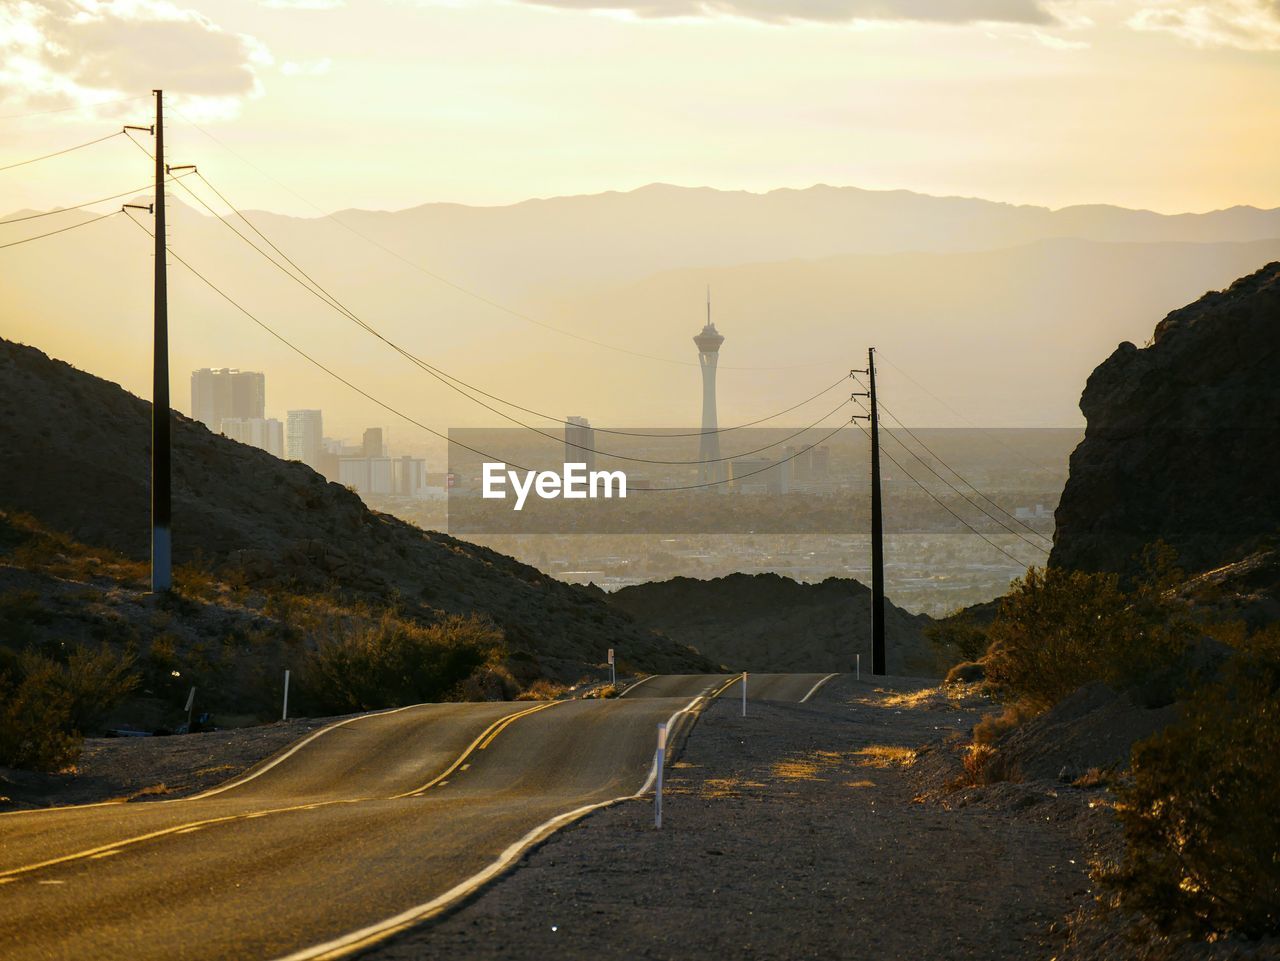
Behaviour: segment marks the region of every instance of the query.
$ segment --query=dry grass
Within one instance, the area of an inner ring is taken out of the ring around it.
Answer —
[[[969,784],[974,785],[984,784],[991,782],[992,765],[997,753],[995,749],[988,744],[974,742],[967,746],[963,759],[965,776]]]
[[[1092,789],[1103,788],[1109,785],[1112,779],[1109,773],[1099,768],[1093,767],[1072,782],[1072,786],[1084,789]]]
[[[149,785],[131,793],[126,798],[127,801],[141,800],[150,797],[164,796],[170,794],[172,789],[162,782],[154,785]]]
[[[1038,714],[1038,710],[1027,702],[1019,700],[1008,703],[1000,715],[989,715],[981,719],[973,730],[974,744],[991,745],[1002,736],[1018,727]]]
[[[537,679],[514,698],[519,701],[546,701],[558,699],[567,690],[564,685],[545,679]]]
[[[879,697],[875,699],[868,699],[867,703],[875,704],[892,709],[926,709],[945,705],[947,701],[947,692],[941,687],[934,687],[911,692],[897,692],[880,689],[875,689]]]
[[[802,759],[789,759],[773,763],[770,774],[775,778],[787,781],[814,781],[825,780],[818,776],[820,765],[814,761]]]
[[[843,786],[850,788],[858,789],[875,788],[875,782],[867,779],[861,779],[861,780],[845,782]]]
[[[761,782],[737,778],[714,778],[703,782],[699,796],[710,799],[734,798],[743,796],[744,791],[764,789],[766,785]]]
[[[863,759],[859,762],[862,766],[884,769],[897,768],[907,768],[914,764],[918,756],[917,749],[890,745],[874,745],[860,749],[854,752]]]

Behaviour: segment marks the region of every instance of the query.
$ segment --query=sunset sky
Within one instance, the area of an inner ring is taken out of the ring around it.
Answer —
[[[197,160],[248,205],[299,214],[350,207],[401,208],[433,200],[495,205],[533,197],[632,188],[654,181],[753,190],[824,182],[1052,205],[1103,202],[1176,213],[1243,204],[1280,207],[1280,5],[1271,0],[795,0],[543,0],[262,0],[138,0],[31,3],[0,1],[0,163],[18,160],[108,131],[121,119],[147,123],[150,101],[40,113],[167,88],[177,110],[299,195],[288,192],[174,117],[172,161]],[[118,140],[0,179],[0,210],[70,204],[146,182],[146,158]]]

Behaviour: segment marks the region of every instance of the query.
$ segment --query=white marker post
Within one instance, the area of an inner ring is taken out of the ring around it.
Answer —
[[[747,672],[744,671],[742,675],[742,716],[746,718],[747,712]]]
[[[616,670],[614,649],[610,648],[608,651],[608,662],[611,674],[611,685],[616,685]]]
[[[857,670],[856,679],[860,681],[860,653],[856,655],[857,663]]]
[[[285,668],[284,675],[284,684],[282,714],[282,721],[287,720],[288,714],[288,704],[290,677],[290,670]]]
[[[667,723],[659,723],[657,729],[656,778],[655,787],[655,828],[660,829],[662,824],[663,778],[667,736]]]
[[[188,698],[185,707],[188,714],[187,733],[191,733],[195,692],[196,688],[193,686],[190,690]]]

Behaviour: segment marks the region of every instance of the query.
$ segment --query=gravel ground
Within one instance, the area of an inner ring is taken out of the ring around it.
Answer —
[[[387,961],[447,956],[508,961],[607,957],[789,959],[1020,959],[1052,956],[1048,929],[1089,898],[1085,860],[1073,832],[1028,813],[1017,817],[977,804],[951,808],[919,797],[910,773],[916,747],[972,725],[985,704],[975,699],[954,701],[909,682],[890,683],[891,690],[843,678],[810,705],[752,704],[745,720],[734,702],[717,702],[702,716],[669,774],[663,830],[653,829],[651,803],[629,803],[605,810],[552,837],[512,872],[453,914],[384,944],[362,957]]]

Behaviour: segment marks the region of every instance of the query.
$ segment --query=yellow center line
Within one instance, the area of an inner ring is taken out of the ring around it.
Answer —
[[[202,827],[269,815],[297,811],[320,805],[294,805],[258,812],[226,815],[160,829],[130,838],[109,843],[85,850],[6,870],[0,872],[0,882],[19,875],[78,860],[94,858],[112,850],[131,846],[159,838],[192,832]],[[323,802],[324,805],[338,804],[372,800],[372,798],[356,798]]]
[[[420,795],[432,787],[442,784],[474,751],[487,745],[505,728],[518,719],[565,702],[551,701],[500,718],[483,731],[445,771],[420,788],[387,798],[362,797],[318,802],[309,802],[261,811],[240,813],[204,819],[150,832],[120,841],[116,841],[85,850],[6,870],[0,872],[0,884],[12,880],[17,876],[78,860],[98,858],[120,853],[119,849],[169,836],[191,833],[208,826],[252,819],[272,815],[320,808],[338,804],[359,803],[376,800],[397,800]]]
[[[535,713],[567,702],[563,701],[552,701],[543,703],[535,707],[504,716],[486,728],[446,770],[421,787],[395,796],[392,800],[412,796],[419,796],[433,787],[440,785],[465,763],[475,751],[485,748],[505,728],[519,719]]]
[[[741,675],[737,675],[732,677],[722,686],[711,695],[709,696],[713,699],[718,697],[735,684],[741,680]]]

